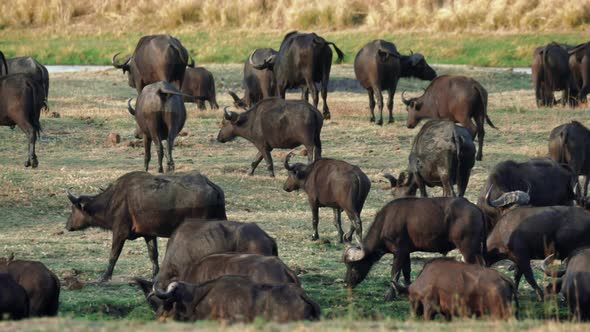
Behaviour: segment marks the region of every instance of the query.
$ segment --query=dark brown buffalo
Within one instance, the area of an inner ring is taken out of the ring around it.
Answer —
[[[417,53],[406,56],[399,54],[394,44],[383,40],[375,40],[362,47],[355,58],[354,65],[355,76],[363,88],[367,89],[369,97],[369,106],[371,115],[370,121],[375,123],[374,107],[375,109],[375,94],[377,98],[377,104],[380,113],[380,117],[376,124],[383,125],[383,99],[382,90],[388,90],[388,96],[387,107],[389,111],[389,123],[394,123],[393,110],[393,99],[397,86],[398,82],[401,77],[416,77],[425,80],[432,80],[436,77],[436,73],[426,62],[423,55]]]
[[[16,125],[27,135],[28,141],[28,156],[24,166],[35,168],[38,166],[38,160],[35,151],[35,147],[37,139],[40,135],[41,127],[39,120],[41,110],[43,106],[42,100],[39,96],[43,93],[41,88],[30,76],[23,74],[15,74],[1,77],[0,78],[0,126],[9,126],[13,129]]]
[[[564,105],[569,102],[571,106],[574,106],[574,98],[569,98],[576,95],[575,88],[569,66],[569,60],[568,51],[571,47],[553,42],[548,45],[536,48],[533,55],[532,74],[532,80],[535,90],[536,103],[538,107],[553,106],[556,102],[554,95],[554,91],[563,91],[561,102]]]
[[[345,240],[350,243],[355,229],[357,244],[362,242],[362,223],[360,215],[371,187],[370,179],[359,167],[340,160],[328,159],[317,160],[308,165],[299,163],[289,166],[289,160],[292,154],[286,157],[284,165],[289,174],[283,188],[287,192],[302,189],[306,192],[312,212],[313,233],[312,240],[318,240],[319,207],[331,207],[334,212],[334,223],[337,229],[340,244]],[[341,222],[341,214],[344,209],[351,223],[349,231],[344,238]]]
[[[479,209],[464,198],[422,198],[408,197],[394,200],[383,207],[377,214],[373,223],[363,241],[362,247],[348,247],[344,253],[344,262],[347,268],[345,279],[346,286],[354,288],[365,279],[372,266],[385,254],[392,253],[395,257],[391,275],[392,280],[397,282],[403,270],[405,284],[410,284],[410,253],[418,251],[429,252],[435,252],[445,254],[456,248],[461,252],[465,261],[469,263],[483,263],[482,255],[485,251],[485,230],[484,217]],[[386,300],[392,300],[395,295],[394,289],[390,288],[386,296]]]
[[[501,215],[502,210],[510,207],[517,202],[510,198],[518,198],[508,193],[516,191],[527,192],[530,200],[528,204],[535,206],[573,205],[575,198],[574,189],[577,182],[576,176],[569,167],[565,167],[547,158],[537,158],[524,162],[517,162],[509,160],[498,163],[490,172],[478,200],[477,204],[484,213],[488,224],[488,229],[492,229]],[[489,200],[485,198],[489,194]],[[492,201],[494,206],[490,205]]]
[[[576,97],[579,102],[587,102],[587,94],[590,93],[590,41],[572,48],[568,51],[569,59],[569,67],[572,77],[573,83],[578,94]]]
[[[192,96],[192,98],[186,97],[184,98],[184,102],[196,102],[199,109],[204,110],[205,108],[205,101],[208,101],[211,109],[218,109],[219,107],[216,100],[215,81],[212,73],[203,67],[194,68],[188,67],[186,69],[181,91],[183,93]]]
[[[543,290],[536,284],[529,260],[546,258],[550,253],[563,258],[568,257],[576,249],[590,245],[590,213],[582,208],[565,206],[557,206],[535,207],[527,206],[525,207],[516,207],[507,211],[498,222],[489,235],[487,241],[487,250],[486,262],[489,266],[502,259],[508,259],[515,263],[515,271],[514,278],[517,289],[522,275],[537,293],[541,300],[543,296]]]
[[[128,110],[134,116],[139,128],[143,134],[144,156],[144,163],[145,169],[147,172],[151,156],[151,143],[153,142],[157,149],[158,163],[158,172],[163,173],[163,166],[164,148],[162,142],[165,139],[167,143],[166,153],[167,161],[167,172],[174,171],[175,165],[173,160],[172,153],[174,146],[174,141],[184,126],[186,119],[186,110],[182,97],[192,98],[193,97],[182,93],[169,83],[161,81],[146,86],[141,92],[137,99],[136,106],[134,110],[131,105],[131,99],[128,100]]]
[[[275,148],[285,148],[292,149],[303,144],[308,152],[308,161],[312,162],[321,158],[321,143],[320,136],[323,123],[322,115],[315,107],[304,101],[288,101],[278,98],[268,98],[259,102],[249,110],[242,113],[228,112],[226,107],[224,111],[224,117],[221,128],[216,139],[222,143],[230,141],[237,137],[242,137],[254,144],[259,151],[251,166],[250,176],[254,171],[263,158],[266,161],[270,176],[274,178],[274,169],[271,152]]]
[[[403,292],[408,291],[411,310],[414,315],[421,316],[426,320],[432,320],[438,313],[449,319],[453,316],[468,318],[474,316],[488,316],[493,319],[508,319],[513,317],[512,302],[513,298],[518,310],[518,302],[516,290],[513,282],[494,269],[484,267],[474,264],[468,264],[450,259],[439,258],[431,261],[425,265],[415,281],[407,288],[396,285],[398,291]]]
[[[493,128],[497,129],[491,121],[487,113],[488,94],[481,84],[473,79],[468,77],[455,75],[446,75],[438,77],[431,82],[422,96],[414,98],[405,99],[402,92],[402,99],[407,108],[408,113],[407,124],[407,128],[414,128],[423,118],[443,119],[450,120],[460,124],[464,127],[467,128],[473,137],[477,134],[479,146],[475,160],[482,161],[483,147],[485,133],[484,126],[484,121]],[[475,119],[475,124],[470,120]]]
[[[576,250],[568,256],[566,270],[555,270],[546,268],[546,259],[543,265],[543,270],[547,276],[555,278],[548,287],[551,291],[560,292],[565,298],[571,312],[578,320],[590,320],[590,248],[587,247]]]
[[[270,48],[260,48],[262,49],[257,49],[249,56],[244,65],[243,76],[244,97],[240,99],[236,94],[230,91],[229,93],[232,97],[236,107],[245,109],[252,106],[261,100],[270,97],[276,96],[276,91],[274,75],[273,71],[269,68],[259,69],[254,68],[251,63],[263,63],[265,59],[267,59],[277,55],[278,52]]]
[[[153,268],[154,277],[158,272],[157,237],[169,237],[185,218],[213,219],[226,220],[225,203],[223,190],[204,176],[197,172],[155,176],[145,172],[131,172],[122,176],[101,193],[93,196],[85,196],[76,197],[68,191],[68,197],[72,204],[72,211],[65,226],[68,231],[82,230],[93,226],[113,231],[113,239],[108,268],[101,278],[101,282],[109,280],[126,240],[132,240],[144,236]]]
[[[146,85],[160,81],[164,81],[170,83],[180,90],[184,78],[186,66],[194,67],[194,60],[189,64],[189,55],[187,51],[179,40],[169,35],[149,35],[141,38],[138,43],[133,54],[130,56],[121,64],[117,62],[116,58],[119,53],[115,54],[112,59],[112,63],[115,68],[122,69],[124,73],[128,73],[128,82],[129,86],[136,89],[139,94]]]
[[[0,322],[4,319],[5,316],[9,316],[13,320],[18,320],[29,317],[29,299],[27,293],[24,288],[17,283],[8,273],[0,273]]]
[[[23,287],[28,295],[29,303],[29,315],[33,317],[52,316],[57,316],[59,306],[60,282],[57,276],[43,264],[41,262],[22,260],[15,260],[11,257],[9,258],[0,258],[0,273],[8,273],[19,285]]]
[[[190,268],[197,262],[208,255],[227,252],[244,253],[271,256],[278,256],[277,244],[274,239],[270,236],[255,223],[245,223],[233,221],[206,221],[188,219],[182,223],[170,237],[160,271],[155,279],[158,287],[165,288],[173,281],[181,281],[194,282],[188,278]]]
[[[8,74],[25,74],[30,76],[42,87],[44,92],[44,96],[41,100],[45,100],[48,98],[49,84],[49,76],[47,68],[35,59],[31,57],[17,57],[13,58],[6,59]]]
[[[155,291],[155,296],[164,302],[158,308],[157,315],[159,319],[165,319],[169,317],[179,321],[212,320],[222,320],[232,322],[252,322],[255,318],[259,317],[266,321],[273,321],[281,323],[302,320],[318,320],[320,316],[320,306],[305,294],[303,289],[295,285],[289,284],[272,285],[253,282],[250,278],[242,276],[224,276],[217,279],[200,284],[192,284],[181,282],[174,282],[169,285],[166,291]]]
[[[584,176],[584,182],[581,193],[582,197],[586,197],[590,178],[590,131],[578,121],[570,121],[572,122],[558,126],[551,131],[549,138],[549,154],[552,159],[558,163],[563,164],[567,164],[576,175],[580,176]]]
[[[287,89],[303,88],[312,93],[313,105],[317,108],[319,102],[318,91],[316,83],[320,83],[321,96],[323,100],[323,115],[325,119],[330,119],[330,114],[327,101],[328,84],[332,61],[332,51],[329,45],[333,46],[338,56],[338,62],[342,61],[344,56],[341,50],[333,43],[328,41],[314,33],[301,33],[296,31],[292,31],[285,35],[277,54],[264,59],[262,63],[254,61],[251,56],[249,61],[255,69],[273,69],[276,85],[276,95],[284,99]],[[307,93],[302,94],[307,96]]]
[[[423,197],[427,197],[426,186],[443,186],[443,197],[456,197],[453,187],[457,183],[459,197],[463,197],[469,181],[470,174],[475,162],[475,146],[469,132],[463,127],[456,125],[451,121],[441,120],[431,120],[424,125],[414,139],[409,157],[408,169],[400,173],[398,179],[389,174],[385,174],[394,189],[392,193],[394,197],[415,196],[418,187]]]

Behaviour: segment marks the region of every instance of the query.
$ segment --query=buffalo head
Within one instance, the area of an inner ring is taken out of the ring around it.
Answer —
[[[416,77],[423,80],[427,80],[431,81],[437,77],[437,75],[434,69],[428,65],[423,55],[419,53],[412,53],[408,58],[409,68],[406,69],[411,72],[411,76]]]
[[[93,224],[93,213],[87,208],[87,204],[95,198],[91,196],[81,196],[77,197],[68,190],[67,193],[68,198],[72,204],[71,209],[71,213],[66,224],[66,229],[69,231],[73,231],[82,230],[94,225]]]
[[[407,127],[411,129],[415,127],[419,122],[420,118],[418,113],[421,109],[423,105],[423,101],[422,100],[423,96],[406,99],[404,96],[405,92],[404,90],[401,97],[403,102],[406,106],[406,110],[408,113],[407,123]]]
[[[288,177],[283,187],[284,191],[291,192],[300,189],[303,185],[308,174],[308,170],[309,166],[301,163],[297,163],[293,165],[289,165],[289,161],[293,154],[290,152],[286,157],[284,162],[284,166],[288,172]]]
[[[366,252],[360,247],[350,246],[345,249],[343,256],[343,260],[345,264],[347,269],[346,274],[344,279],[345,283],[345,287],[354,288],[361,282],[365,279],[372,265],[372,262],[366,258]]]
[[[251,66],[256,69],[260,70],[267,69],[272,70],[276,61],[277,53],[276,51],[269,49],[263,49],[259,50],[257,49],[250,55],[248,61]]]
[[[128,83],[131,88],[136,88],[135,77],[139,77],[136,69],[135,62],[132,56],[127,57],[123,63],[117,63],[116,57],[121,53],[116,53],[112,58],[112,64],[115,68],[123,70],[123,73],[127,73],[128,77]]]
[[[168,318],[172,318],[179,321],[187,321],[192,319],[193,313],[189,306],[194,297],[192,292],[187,288],[191,286],[183,282],[171,282],[165,291],[161,290],[157,287],[153,287],[153,294],[161,303],[158,308],[156,314],[158,320],[163,321]]]
[[[397,179],[391,174],[384,174],[384,177],[389,180],[392,188],[392,196],[395,198],[399,198],[409,196],[416,196],[417,187],[415,183],[413,173],[406,171],[402,171]]]
[[[236,132],[239,128],[244,122],[244,120],[239,113],[228,111],[226,106],[224,109],[224,117],[222,121],[221,128],[219,132],[217,137],[217,141],[224,143],[230,141],[234,139],[238,136]]]

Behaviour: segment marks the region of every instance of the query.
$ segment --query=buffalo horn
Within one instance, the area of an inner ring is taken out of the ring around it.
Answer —
[[[173,282],[168,285],[166,292],[159,289],[156,285],[156,283],[154,283],[153,288],[153,292],[155,296],[163,300],[169,299],[173,296],[175,291],[178,286],[178,282]]]
[[[290,166],[289,163],[290,158],[293,156],[293,152],[289,152],[285,158],[284,165],[285,169],[287,169],[289,171],[293,170],[293,166]]]
[[[352,246],[347,248],[344,255],[345,261],[352,262],[358,261],[363,259],[365,257],[365,253],[363,249],[356,247],[352,247]]]
[[[112,59],[112,63],[114,67],[119,69],[123,69],[126,67],[129,62],[131,58],[131,56],[127,58],[123,64],[118,64],[116,61],[116,57],[121,53],[119,52],[114,55],[113,55]]]
[[[543,260],[543,262],[541,266],[541,270],[543,271],[546,276],[559,278],[563,276],[565,274],[566,270],[562,269],[557,269],[557,270],[552,268],[548,269],[550,260],[552,263],[554,260],[554,254],[551,254]]]
[[[75,205],[79,204],[80,199],[73,194],[68,188],[66,191],[68,198],[71,202],[71,203]]]
[[[250,55],[248,60],[249,62],[252,66],[257,66],[253,61],[253,56],[256,52],[258,50],[254,50]]]
[[[127,103],[128,105],[128,110],[131,115],[135,116],[136,112],[131,105],[131,100],[132,102],[133,98],[129,98]]]
[[[227,110],[228,108],[228,106],[225,106],[223,110],[224,112],[224,116],[227,120],[231,120],[232,116],[232,113]]]
[[[401,94],[402,101],[405,105],[409,105],[410,104],[410,100],[405,98],[404,95],[406,91],[404,91],[406,90],[402,91],[402,96]]]
[[[490,202],[490,205],[494,207],[502,207],[510,204],[523,205],[528,204],[530,200],[530,196],[526,193],[522,191],[518,190],[516,191],[508,192],[503,194],[496,199]]]

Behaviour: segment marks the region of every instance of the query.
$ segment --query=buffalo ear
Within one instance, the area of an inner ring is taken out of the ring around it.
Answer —
[[[377,53],[380,61],[382,62],[386,62],[389,54],[388,53],[381,50],[378,50]]]
[[[391,187],[396,187],[398,184],[398,180],[392,175],[387,173],[383,175],[385,178],[389,180]]]

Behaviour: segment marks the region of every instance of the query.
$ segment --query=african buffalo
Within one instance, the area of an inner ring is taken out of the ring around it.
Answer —
[[[254,68],[250,62],[257,63],[262,63],[266,59],[276,56],[278,52],[270,48],[255,49],[244,65],[243,76],[244,97],[240,99],[236,94],[230,91],[229,93],[233,99],[236,107],[245,109],[252,106],[261,100],[270,97],[276,96],[276,91],[274,75],[273,71],[269,68],[259,69]]]
[[[543,270],[547,276],[555,278],[548,287],[551,291],[560,292],[565,298],[571,312],[579,320],[590,320],[590,248],[586,247],[575,250],[567,258],[566,270],[561,270],[547,269],[546,261],[554,256],[547,257],[543,264]]]
[[[590,178],[590,131],[578,121],[570,121],[572,122],[558,126],[551,131],[549,138],[549,154],[552,159],[558,163],[563,164],[567,164],[576,175],[580,176],[584,175],[584,183],[582,187],[582,197],[586,197]]]
[[[29,317],[29,299],[27,293],[24,288],[17,283],[8,273],[0,273],[0,320],[1,322],[7,314],[12,320],[18,320]]]
[[[576,96],[579,102],[585,102],[587,98],[587,94],[590,93],[590,42],[588,42],[572,48],[573,49],[568,50],[569,60],[569,68],[572,76],[572,80],[578,95]]]
[[[330,119],[330,114],[327,102],[327,91],[332,59],[332,53],[330,46],[331,44],[338,55],[338,64],[342,61],[344,56],[341,50],[333,43],[328,41],[314,33],[301,33],[297,31],[292,31],[285,35],[277,54],[272,54],[261,62],[254,62],[252,55],[249,60],[255,70],[269,69],[273,70],[276,84],[276,95],[284,99],[287,89],[299,88],[303,88],[312,93],[313,105],[317,108],[319,102],[318,93],[316,82],[322,83],[320,88],[323,101],[323,115],[325,119]]]
[[[564,106],[568,101],[571,106],[575,106],[574,97],[577,93],[574,86],[570,69],[568,51],[571,47],[553,42],[548,45],[536,48],[533,55],[532,74],[532,80],[535,90],[536,103],[538,107],[552,106],[556,103],[554,95],[554,91],[563,91],[562,99],[561,101]]]
[[[0,273],[8,273],[19,285],[23,287],[28,295],[29,303],[30,307],[28,311],[30,316],[34,317],[51,316],[57,316],[59,306],[60,284],[59,278],[41,262],[24,260],[15,260],[11,257],[9,258],[0,258]]]
[[[429,252],[436,252],[445,254],[457,247],[467,263],[483,263],[482,255],[485,251],[485,229],[484,218],[478,207],[463,198],[423,198],[407,197],[394,200],[383,207],[377,214],[373,223],[364,239],[361,247],[350,247],[345,250],[343,258],[347,268],[345,279],[346,286],[354,288],[365,279],[372,266],[385,254],[392,253],[395,257],[391,275],[393,281],[397,282],[403,270],[405,284],[410,284],[410,253],[418,251]],[[386,300],[392,300],[395,295],[395,290],[391,287],[386,296]]]
[[[208,101],[211,109],[218,109],[219,107],[216,100],[215,81],[211,72],[202,67],[193,68],[187,67],[186,69],[181,91],[183,93],[192,96],[192,98],[186,97],[184,98],[184,102],[196,102],[199,109],[204,110],[205,108],[205,101]]]
[[[304,101],[296,101],[280,99],[275,97],[262,100],[247,111],[242,113],[229,112],[224,107],[224,117],[221,128],[216,139],[222,143],[230,141],[237,137],[242,137],[254,144],[259,151],[251,166],[250,176],[264,157],[267,164],[270,176],[274,178],[274,170],[271,153],[274,148],[293,148],[304,145],[308,152],[308,161],[312,162],[321,158],[321,144],[320,135],[323,124],[322,115],[316,108]]]
[[[133,54],[130,56],[121,64],[117,62],[116,58],[119,53],[115,54],[112,58],[112,63],[115,68],[123,70],[123,73],[128,73],[128,82],[129,86],[136,89],[139,95],[146,85],[160,81],[164,81],[170,83],[180,90],[185,74],[185,70],[187,66],[194,67],[194,60],[189,64],[190,55],[179,40],[169,35],[149,35],[141,38],[138,43]]]
[[[175,166],[172,155],[172,151],[174,147],[174,141],[184,126],[186,119],[186,110],[182,97],[192,98],[193,97],[182,93],[169,83],[162,81],[148,85],[143,89],[138,97],[136,104],[136,110],[131,107],[131,99],[128,100],[128,111],[134,116],[139,128],[143,134],[144,156],[144,163],[145,169],[147,172],[151,156],[151,147],[152,139],[157,149],[158,161],[158,172],[163,173],[163,166],[164,148],[161,140],[167,140],[167,145],[166,154],[167,160],[167,172],[174,171]]]
[[[463,197],[466,190],[471,172],[475,162],[475,146],[469,132],[463,127],[456,125],[452,121],[440,120],[431,120],[424,125],[413,141],[409,159],[408,169],[400,174],[398,179],[389,174],[384,174],[394,188],[392,193],[394,197],[415,196],[418,187],[423,197],[427,197],[426,186],[443,186],[443,196],[450,197],[456,197],[453,187],[457,183],[459,197]]]
[[[574,189],[577,182],[576,176],[569,167],[561,165],[547,158],[538,158],[523,162],[517,162],[509,160],[498,163],[490,172],[478,200],[477,204],[485,214],[489,229],[493,228],[500,216],[502,209],[509,207],[516,202],[507,199],[505,194],[518,190],[529,193],[530,199],[529,204],[533,206],[573,205],[575,198]],[[496,202],[492,207],[486,198],[488,191],[490,200]]]
[[[427,88],[422,96],[414,98],[405,99],[402,92],[402,99],[407,108],[408,113],[407,124],[407,128],[414,128],[423,118],[445,119],[460,123],[463,127],[467,128],[473,137],[477,134],[478,138],[479,148],[475,159],[481,162],[483,153],[483,146],[485,133],[484,126],[484,121],[493,128],[497,129],[491,121],[487,113],[488,94],[484,87],[473,79],[468,77],[455,75],[445,75],[435,78]],[[472,117],[475,121],[475,124],[471,121]]]
[[[225,276],[198,285],[181,282],[174,282],[169,285],[166,291],[161,291],[156,288],[154,296],[163,301],[157,312],[158,319],[165,319],[169,317],[179,321],[212,320],[223,320],[233,322],[252,322],[257,316],[267,321],[275,321],[281,323],[300,320],[317,320],[320,316],[320,306],[308,297],[303,289],[295,285],[289,284],[265,284],[253,282],[250,278],[242,276]]]
[[[388,90],[388,96],[387,107],[389,111],[389,123],[394,123],[393,110],[393,99],[397,86],[398,82],[401,77],[416,77],[425,80],[432,80],[436,77],[436,73],[426,62],[423,55],[417,53],[406,56],[399,54],[394,44],[383,40],[375,40],[362,47],[355,58],[354,65],[355,75],[361,86],[367,90],[369,95],[370,121],[375,123],[374,107],[375,109],[375,94],[377,98],[377,104],[380,114],[380,118],[377,122],[378,126],[383,124],[383,99],[382,90]]]
[[[400,293],[408,292],[412,314],[422,316],[426,320],[432,320],[438,313],[444,316],[449,320],[453,316],[465,317],[489,315],[491,319],[508,319],[513,317],[512,302],[513,298],[518,310],[517,293],[513,282],[494,269],[484,267],[474,264],[468,264],[451,259],[439,258],[426,263],[417,278],[409,287],[394,285]]]
[[[350,243],[355,229],[357,243],[361,244],[362,238],[362,222],[360,216],[366,199],[371,187],[370,179],[359,167],[340,160],[328,159],[317,160],[308,165],[299,163],[289,166],[290,153],[285,160],[284,165],[288,172],[288,177],[283,187],[286,192],[302,189],[306,192],[312,212],[313,233],[312,240],[318,240],[319,207],[332,207],[334,214],[334,223],[337,229],[340,244],[344,239],[344,234],[341,223],[341,212],[344,210],[351,222],[350,230],[346,235],[346,241]]]
[[[132,240],[144,236],[153,268],[154,277],[158,272],[157,237],[169,237],[185,218],[213,219],[226,220],[225,201],[223,190],[204,176],[197,172],[155,176],[145,172],[132,172],[124,175],[118,179],[105,190],[97,195],[76,197],[68,191],[68,197],[72,204],[72,211],[65,226],[68,231],[82,230],[92,226],[113,231],[113,239],[108,268],[101,278],[100,283],[109,280],[126,240]]]
[[[165,288],[171,281],[193,281],[187,278],[190,267],[208,255],[228,252],[274,256],[278,255],[277,245],[274,239],[270,236],[255,223],[245,223],[233,221],[205,221],[188,219],[180,225],[170,237],[160,271],[155,279],[158,287]]]
[[[41,109],[44,106],[39,97],[42,93],[42,87],[37,84],[32,78],[24,74],[14,74],[6,76],[0,77],[0,126],[9,126],[13,129],[16,125],[28,136],[28,157],[24,166],[35,168],[38,166],[38,160],[35,151],[36,142],[41,130],[41,126],[39,121]]]
[[[539,298],[543,299],[543,291],[536,282],[530,264],[531,259],[544,259],[550,254],[554,254],[559,257],[567,257],[576,249],[590,245],[590,213],[582,208],[566,206],[547,206],[543,207],[523,206],[516,206],[509,210],[502,216],[488,236],[486,262],[489,266],[502,259],[508,259],[515,263],[515,271],[514,278],[517,289],[523,273],[528,282],[538,294]],[[526,200],[519,201],[519,205],[526,204]]]
[[[35,59],[31,57],[16,57],[12,58],[6,59],[8,74],[23,74],[30,75],[39,85],[43,87],[44,94],[44,98],[41,99],[45,100],[48,98],[49,84],[49,77],[47,68]]]

